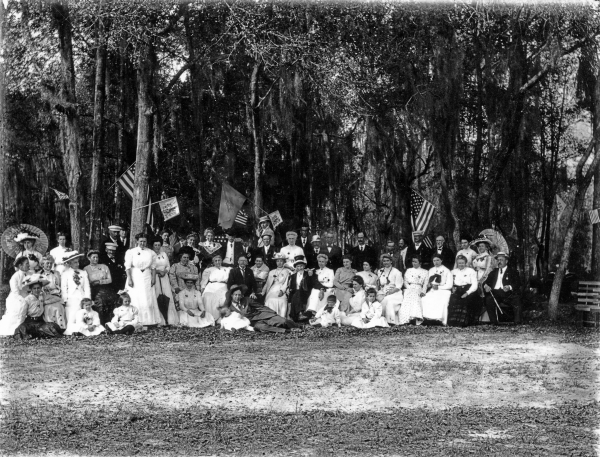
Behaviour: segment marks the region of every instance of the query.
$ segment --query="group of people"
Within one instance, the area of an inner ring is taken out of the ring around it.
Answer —
[[[82,254],[67,248],[65,233],[56,234],[58,246],[45,255],[35,250],[36,236],[23,232],[14,240],[24,247],[16,258],[4,315],[0,321],[0,335],[27,338],[120,333],[129,334],[146,327],[169,325],[201,328],[218,325],[223,329],[271,332],[288,332],[306,326],[348,326],[366,328],[437,322],[442,325],[465,326],[484,321],[496,324],[501,316],[509,315],[520,324],[519,273],[507,266],[509,255],[504,252],[491,253],[492,242],[484,237],[473,240],[461,239],[461,249],[455,254],[438,235],[433,250],[424,245],[421,232],[414,232],[412,244],[400,239],[398,249],[390,239],[381,254],[368,244],[364,233],[357,234],[357,244],[344,255],[333,233],[311,236],[307,225],[287,233],[283,244],[271,227],[268,217],[263,217],[255,239],[242,242],[230,233],[224,243],[216,242],[214,230],[206,229],[201,243],[194,233],[178,241],[166,230],[157,235],[136,234],[135,247],[129,248],[128,232],[121,226],[111,226],[99,249]]]

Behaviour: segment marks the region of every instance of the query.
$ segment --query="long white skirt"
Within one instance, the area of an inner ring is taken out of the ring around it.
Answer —
[[[98,335],[106,329],[101,325],[97,326],[94,330],[90,332],[85,326],[79,326],[75,324],[69,324],[64,332],[64,336],[71,335],[77,331],[85,336],[93,336]]]
[[[221,327],[226,330],[230,330],[234,329],[236,330],[241,329],[245,329],[251,331],[255,331],[251,325],[250,320],[244,317],[240,314],[236,312],[232,312],[230,315],[221,319]]]
[[[360,315],[360,313],[354,313],[348,314],[345,312],[341,311],[340,313],[341,323],[342,325],[347,326],[353,326],[356,319],[361,320]]]
[[[409,285],[404,294],[404,302],[400,309],[398,325],[408,324],[414,318],[416,325],[420,325],[423,320],[422,304],[420,295],[422,291],[421,285],[415,284],[409,284]],[[389,318],[387,322],[391,323]]]
[[[278,284],[273,284],[269,291],[267,293],[265,299],[265,306],[271,309],[275,312],[280,316],[286,318],[288,309],[288,302],[287,297],[285,293],[279,298],[279,292],[285,288]]]
[[[400,322],[400,314],[401,306],[404,300],[403,292],[401,290],[392,294],[384,296],[380,301],[382,306],[383,311],[382,315],[385,317],[386,321],[390,324],[394,324],[398,325]]]
[[[226,301],[227,285],[228,284],[220,282],[211,282],[213,283],[208,283],[202,295],[203,302],[207,313],[211,314],[216,322],[218,322],[221,316],[218,308]]]
[[[179,314],[175,306],[174,299],[172,294],[171,287],[168,274],[161,278],[159,276],[157,272],[156,276],[156,280],[154,290],[157,298],[161,293],[170,298],[167,314],[167,320],[168,324],[174,326],[179,324]]]
[[[319,298],[320,289],[313,289],[309,297],[308,302],[307,311],[313,311],[316,313],[325,307],[327,303],[327,297],[330,295],[335,295],[335,288],[330,288],[325,290],[323,297],[320,301]]]
[[[82,299],[86,297],[82,290],[79,288],[71,291],[68,296],[66,301],[65,310],[67,325],[75,323],[75,318],[77,313],[81,308],[81,303]],[[133,295],[132,298],[133,301]]]
[[[5,313],[0,322],[0,336],[13,336],[15,331],[25,320],[27,311],[27,305],[24,299],[20,294],[11,292],[6,299],[6,308]]]
[[[379,327],[385,328],[389,327],[385,317],[381,316],[377,318],[372,319],[367,323],[363,322],[359,314],[358,318],[354,319],[351,325],[357,328],[365,329]]]
[[[201,328],[215,325],[215,320],[212,314],[206,311],[204,318],[200,317],[203,312],[199,310],[195,309],[190,311],[194,314],[194,316],[190,316],[187,311],[179,311],[179,315],[178,317],[180,325],[183,326],[197,328]]]
[[[449,300],[452,292],[448,290],[430,290],[422,299],[423,318],[430,320],[440,321],[443,325],[447,325],[448,310]]]
[[[152,279],[150,267],[142,271],[141,269],[133,267],[131,271],[132,278],[134,285],[132,289],[127,282],[126,289],[131,298],[131,303],[138,311],[138,316],[139,322],[143,325],[164,325],[165,321],[158,308],[154,289],[151,284]]]

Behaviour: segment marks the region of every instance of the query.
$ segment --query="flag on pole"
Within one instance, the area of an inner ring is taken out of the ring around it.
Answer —
[[[173,198],[166,199],[160,202],[159,201],[160,208],[164,217],[165,222],[166,221],[175,217],[180,214],[178,203],[176,197],[171,197]]]
[[[435,207],[418,193],[411,188],[411,199],[410,203],[411,215],[411,220],[413,231],[421,231],[426,232],[435,210]]]
[[[557,214],[557,218],[559,221],[561,217],[563,212],[567,205],[563,199],[557,194],[556,197]]]
[[[50,189],[54,191],[56,193],[58,200],[58,201],[69,200],[69,196],[65,193],[61,192],[56,189],[50,187]]]
[[[118,181],[118,183],[127,196],[133,201],[133,196],[135,176],[135,162],[122,174]]]
[[[240,210],[237,214],[234,220],[235,222],[240,224],[243,225],[247,225],[248,221],[248,216],[246,212],[244,210],[240,209]]]
[[[275,228],[283,222],[280,212],[278,210],[273,212],[268,215],[272,223],[274,228]]]
[[[433,244],[431,239],[429,236],[425,236],[422,241],[429,249],[433,249]]]
[[[223,182],[219,212],[218,223],[223,229],[228,229],[233,225],[235,218],[247,198],[225,182]]]
[[[600,222],[599,209],[597,209],[589,211],[589,215],[592,226],[593,225]]]

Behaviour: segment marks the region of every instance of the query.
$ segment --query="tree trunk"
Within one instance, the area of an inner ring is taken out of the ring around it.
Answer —
[[[250,80],[249,93],[249,112],[254,156],[254,208],[256,221],[262,216],[263,199],[263,169],[264,169],[262,145],[260,133],[260,112],[258,90],[258,82],[260,67],[260,63],[256,62],[254,65]]]
[[[7,183],[7,165],[6,118],[6,60],[7,55],[5,37],[6,27],[4,2],[0,0],[0,234],[6,229],[5,212],[5,190]],[[0,285],[4,280],[4,274],[5,254],[3,250],[0,250]]]
[[[136,157],[134,191],[131,221],[131,246],[133,246],[133,239],[136,234],[144,232],[148,210],[148,194],[150,158],[153,150],[153,129],[155,108],[154,103],[154,81],[157,64],[155,45],[152,37],[147,37],[141,48],[138,65],[138,127]]]
[[[576,181],[573,187],[572,194],[574,195],[573,204],[565,209],[569,222],[563,241],[563,248],[558,269],[555,275],[551,291],[549,303],[549,316],[552,320],[556,320],[558,316],[558,308],[560,292],[562,284],[569,262],[578,219],[584,203],[587,190],[597,169],[600,165],[600,154],[595,154],[592,164],[584,175],[582,171],[585,164],[598,143],[597,138],[600,133],[600,131],[596,130],[587,151],[580,160],[577,168]]]
[[[127,43],[125,40],[121,40],[119,47],[119,93],[118,126],[117,151],[116,166],[115,181],[118,179],[123,171],[123,163],[125,155],[125,140],[126,118],[126,109],[127,105],[126,88],[125,84],[127,69],[126,70],[127,59],[126,55]],[[121,220],[120,208],[121,204],[122,191],[119,185],[115,185],[114,200],[114,214],[113,223],[119,224]]]
[[[104,122],[106,91],[106,60],[107,56],[106,41],[107,28],[105,23],[100,18],[96,25],[96,35],[97,39],[96,58],[95,92],[94,107],[93,142],[92,171],[91,176],[90,205],[89,242],[90,246],[96,249],[99,247],[101,232],[101,204],[102,200],[99,191],[101,177],[104,164],[103,149],[104,151]]]
[[[592,238],[592,251],[591,266],[593,279],[596,281],[600,281],[600,224],[597,223],[592,226],[593,233]],[[593,209],[600,208],[600,166],[596,168],[594,175]],[[596,143],[595,154],[600,156],[600,147]]]
[[[50,7],[57,27],[59,40],[62,72],[61,91],[61,100],[63,108],[64,121],[62,125],[64,129],[63,163],[67,179],[69,194],[69,210],[71,229],[71,240],[73,249],[78,250],[82,249],[81,242],[81,187],[80,178],[81,174],[80,159],[81,138],[77,108],[76,90],[72,41],[72,28],[68,6],[64,3],[55,3]]]

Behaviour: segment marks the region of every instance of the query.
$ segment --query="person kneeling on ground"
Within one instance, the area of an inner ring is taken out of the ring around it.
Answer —
[[[310,324],[315,327],[320,326],[325,328],[336,323],[338,327],[341,327],[341,318],[339,308],[340,303],[337,299],[335,295],[329,295],[326,302],[326,306],[320,310],[316,313],[315,318],[310,321]]]
[[[98,313],[92,309],[93,301],[87,297],[81,300],[81,309],[75,314],[75,323],[69,323],[65,332],[64,335],[85,336],[94,336],[105,332],[105,328],[100,323],[100,318]]]
[[[16,329],[14,333],[15,338],[22,339],[60,337],[64,331],[54,322],[44,322],[44,298],[42,294],[42,287],[48,284],[49,281],[39,274],[34,274],[25,278],[22,284],[24,288],[29,287],[29,293],[25,298],[23,311],[26,312],[26,318]]]
[[[106,331],[110,334],[131,334],[138,330],[142,329],[142,325],[139,321],[138,316],[138,311],[135,307],[131,305],[131,299],[128,293],[121,291],[119,293],[120,297],[118,301],[120,306],[114,309],[114,316],[110,322],[106,324]]]
[[[373,288],[367,290],[366,299],[362,305],[362,310],[360,314],[360,318],[355,319],[352,324],[355,327],[359,328],[390,327],[386,319],[382,315],[383,307],[376,299],[377,291]]]

